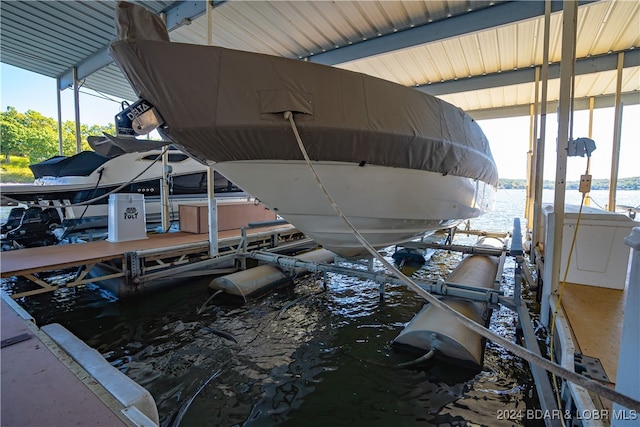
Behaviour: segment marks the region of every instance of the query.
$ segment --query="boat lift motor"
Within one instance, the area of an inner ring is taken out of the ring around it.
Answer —
[[[150,103],[144,99],[140,99],[131,105],[123,101],[123,110],[115,116],[116,130],[116,136],[126,138],[132,139],[139,135],[145,135],[160,127],[164,122],[155,107]]]

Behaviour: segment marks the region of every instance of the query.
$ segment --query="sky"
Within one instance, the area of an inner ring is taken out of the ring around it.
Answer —
[[[57,120],[56,80],[5,64],[0,65],[0,99],[2,112],[10,105],[20,112],[25,112],[30,109]],[[526,178],[526,162],[529,145],[529,116],[478,121],[490,143],[492,152],[501,178]],[[594,109],[594,122],[592,139],[596,142],[596,150],[592,153],[591,166],[591,173],[594,179],[609,179],[612,154],[614,113],[613,108]],[[640,105],[624,107],[620,156],[619,178],[640,176]],[[105,100],[96,93],[86,89],[81,89],[80,100],[80,122],[89,125],[101,125],[105,126],[114,121],[114,116],[120,111],[120,100]],[[548,114],[547,119],[547,130],[544,175],[544,180],[553,180],[555,176],[557,123],[556,114]],[[569,157],[567,167],[567,181],[577,181],[586,169],[586,158]],[[588,111],[577,111],[574,116],[574,138],[588,137]],[[62,92],[62,121],[74,120],[73,92],[70,88]]]

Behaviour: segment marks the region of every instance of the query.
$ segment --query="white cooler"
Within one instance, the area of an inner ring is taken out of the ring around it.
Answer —
[[[631,233],[632,228],[639,224],[625,215],[584,206],[567,278],[569,283],[595,286],[616,289],[624,289],[626,280],[630,253],[630,248],[624,243],[624,239]],[[578,217],[579,206],[573,205],[565,205],[565,218],[563,230],[563,237],[562,254],[559,281],[563,278],[570,249]],[[551,211],[553,207],[545,207],[546,212]],[[547,246],[553,243],[547,241]]]
[[[109,195],[108,235],[107,240],[111,242],[118,242],[134,240],[147,239],[144,195],[140,194],[120,193]]]

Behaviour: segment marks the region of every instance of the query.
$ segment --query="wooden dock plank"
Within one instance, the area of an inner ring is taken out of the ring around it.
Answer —
[[[626,297],[625,291],[613,289],[567,283],[564,289],[562,299],[562,306],[568,318],[573,333],[577,342],[577,346],[582,354],[598,358],[601,362],[611,382],[615,384],[617,372],[618,358],[622,332],[625,301]]]
[[[134,251],[165,248],[208,241],[208,234],[197,234],[180,232],[161,234],[150,234],[147,239],[136,240],[121,242],[109,242],[105,240],[85,243],[29,248],[2,252],[0,266],[0,277],[8,277],[64,268],[106,261],[121,257],[124,253]],[[241,234],[240,229],[220,231],[217,236],[221,242],[229,239],[238,238]],[[292,226],[286,225],[251,229],[248,235],[271,230],[291,230]]]
[[[207,240],[207,236],[185,233],[169,233],[163,234],[150,235],[148,239],[119,242],[98,241],[85,243],[29,248],[19,250],[3,252],[0,268],[0,273],[2,277],[25,274],[31,272],[41,271],[45,269],[63,268],[87,263],[100,262],[119,257],[126,252],[144,249],[150,249],[195,242]]]

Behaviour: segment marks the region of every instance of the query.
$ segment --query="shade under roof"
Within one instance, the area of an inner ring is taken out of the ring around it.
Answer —
[[[499,2],[487,1],[229,1],[214,3],[212,24],[214,45],[318,62],[368,74],[432,93],[481,118],[528,114],[528,105],[535,100],[534,71],[542,63],[543,17],[544,2],[538,1]],[[110,63],[106,48],[115,35],[113,20],[116,1],[5,1],[0,2],[0,57],[3,62],[60,80],[64,87],[70,83],[71,70],[76,67],[85,87],[119,98],[134,100],[135,95],[117,67]],[[578,14],[577,58],[583,69],[576,80],[576,98],[596,98],[596,106],[611,105],[616,85],[616,64],[620,53],[624,54],[622,89],[625,105],[640,103],[640,52],[635,49],[640,39],[640,1],[581,1]],[[165,13],[173,41],[206,44],[208,24],[203,2],[143,1],[144,5],[157,13]],[[552,1],[550,61],[559,69],[561,29],[561,1]],[[551,74],[549,101],[558,100],[557,82]]]

